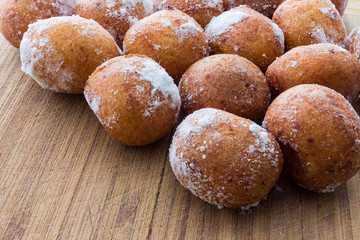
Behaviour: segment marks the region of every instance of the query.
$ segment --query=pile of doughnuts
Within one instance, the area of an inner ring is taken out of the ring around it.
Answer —
[[[183,186],[205,201],[218,206],[246,209],[257,205],[274,186],[283,170],[300,186],[316,192],[330,192],[356,174],[360,168],[360,117],[351,105],[359,99],[360,87],[360,25],[348,37],[342,17],[347,0],[222,0],[91,0],[78,2],[74,0],[5,0],[0,3],[0,31],[10,44],[19,48],[23,71],[44,88],[55,92],[71,94],[83,93],[88,104],[109,135],[120,143],[131,146],[140,146],[153,143],[167,135],[182,115],[186,116],[175,131],[169,151],[169,160],[175,176]]]

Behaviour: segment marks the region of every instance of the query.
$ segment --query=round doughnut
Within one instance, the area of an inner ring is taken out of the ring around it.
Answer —
[[[35,22],[40,19],[44,19],[52,17],[61,16],[72,15],[75,11],[77,1],[75,0],[10,0],[0,0],[0,31],[8,42],[15,47],[19,48],[23,35],[28,29],[28,25]]]
[[[224,8],[225,10],[229,10],[235,7],[242,5],[247,5],[251,8],[270,18],[271,18],[273,14],[276,9],[284,0],[224,0]]]
[[[267,131],[251,121],[221,110],[205,108],[196,111],[187,117],[178,127],[173,138],[169,153],[169,157],[172,169],[176,177],[184,187],[203,200],[219,207],[227,207],[247,209],[258,204],[261,199],[265,197],[277,181],[283,166],[283,158],[278,144]]]
[[[236,54],[246,58],[255,64],[265,73],[267,67],[278,57],[282,55],[284,51],[284,35],[278,26],[269,19],[261,14],[245,6],[240,6],[223,13],[217,17],[214,17],[206,28],[205,31],[209,41],[209,45],[215,54],[219,54],[223,53],[228,54]]]
[[[347,38],[345,42],[346,49],[350,51],[358,60],[360,63],[360,26],[359,26],[354,29],[353,30]]]
[[[131,146],[139,146],[152,143],[166,135],[172,128],[177,118],[181,104],[180,99],[179,91],[173,80],[162,67],[151,59],[145,56],[135,55],[128,55],[112,59],[98,67],[88,80],[84,92],[85,97],[89,105],[98,118],[105,129],[111,137],[123,144]]]
[[[154,9],[159,10],[165,9],[169,6],[173,7],[180,10],[185,13],[192,17],[204,28],[211,20],[214,16],[218,16],[224,11],[223,6],[223,0],[154,0]]]
[[[82,17],[95,20],[97,22],[108,31],[114,38],[119,46],[122,46],[123,41],[126,31],[135,23],[141,19],[153,13],[153,5],[152,0],[124,0],[120,1],[112,0],[86,0],[79,3],[76,10],[76,14]]]
[[[178,83],[181,77],[192,64],[197,61],[208,55],[209,50],[206,37],[204,31],[198,23],[194,19],[178,10],[170,8],[166,10],[159,11],[139,21],[131,27],[125,36],[123,48],[126,54],[143,54],[149,56],[161,65],[174,79],[175,83]]]
[[[207,57],[193,64],[185,73],[179,85],[180,93],[182,101],[182,108],[186,114],[192,113],[196,110],[208,107],[224,110],[239,116],[250,119],[258,123],[262,121],[270,101],[270,91],[264,75],[258,67],[248,60],[237,55],[229,54],[221,54]]]
[[[273,21],[278,24],[284,33],[285,37],[285,47],[287,51],[297,46],[306,45],[317,43],[331,43],[339,45],[343,45],[346,35],[346,29],[340,14],[330,0],[287,0],[280,5],[273,15]]]
[[[20,46],[20,54],[22,65],[22,71],[29,75],[42,87],[56,92],[74,94],[82,93],[86,82],[91,73],[101,64],[110,59],[119,55],[119,50],[114,40],[109,33],[94,21],[75,16],[69,17],[56,17],[38,21],[30,25],[28,30],[24,35],[23,39]]]
[[[279,143],[284,156],[285,163],[284,168],[287,173],[300,185],[308,189],[318,192],[330,192],[356,174],[360,168],[360,118],[348,101],[342,95],[331,89],[323,86],[312,84],[306,84],[293,87],[284,92],[277,97],[270,106],[266,114],[263,125],[275,138]]]
[[[297,47],[292,49],[276,60],[269,66],[266,72],[266,78],[269,83],[273,97],[294,86],[302,84],[318,84],[323,85],[335,90],[343,95],[348,101],[353,102],[359,98],[360,88],[360,64],[354,56],[349,52],[341,47],[331,44],[323,43]]]

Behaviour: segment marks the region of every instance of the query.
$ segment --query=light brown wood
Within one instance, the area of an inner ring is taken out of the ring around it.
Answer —
[[[182,239],[344,239],[360,239],[360,177],[359,173],[348,182],[337,189],[334,193],[318,194],[304,190],[297,186],[285,176],[281,178],[266,200],[261,202],[260,206],[246,213],[231,209],[219,209],[206,203],[195,197],[178,183],[172,172],[167,158],[170,134],[159,142],[145,147],[125,147],[111,139],[106,133],[88,107],[82,95],[74,96],[55,94],[40,88],[33,80],[21,73],[18,50],[11,46],[0,36],[0,238],[5,239]],[[349,31],[360,23],[360,1],[351,1],[345,19]]]

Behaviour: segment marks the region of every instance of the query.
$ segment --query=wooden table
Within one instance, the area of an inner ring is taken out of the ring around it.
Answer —
[[[171,170],[167,157],[170,140],[170,134],[159,142],[145,147],[126,147],[116,142],[109,137],[87,105],[82,95],[74,96],[56,94],[42,89],[32,80],[20,71],[19,52],[0,37],[0,235],[4,239],[181,239],[344,239],[360,239],[360,173],[332,193],[319,194],[304,190],[297,186],[285,176],[281,178],[266,200],[261,202],[260,206],[246,213],[232,209],[219,209],[206,203],[195,197],[178,183]],[[360,23],[360,1],[352,0],[349,5],[345,19],[349,31]]]

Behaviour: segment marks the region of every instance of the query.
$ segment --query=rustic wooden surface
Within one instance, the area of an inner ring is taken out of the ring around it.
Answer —
[[[285,176],[281,178],[266,200],[261,202],[260,206],[246,213],[231,209],[219,209],[204,202],[193,196],[178,183],[173,175],[167,158],[170,135],[156,143],[145,147],[126,147],[110,139],[88,107],[82,95],[72,96],[51,93],[42,89],[32,80],[20,71],[19,51],[11,46],[0,36],[0,238],[5,239],[194,239],[345,239],[360,239],[360,173],[332,193],[326,194],[318,194],[299,188]],[[345,19],[349,30],[360,24],[360,1],[351,1]]]

